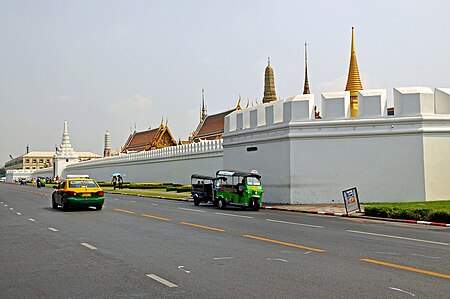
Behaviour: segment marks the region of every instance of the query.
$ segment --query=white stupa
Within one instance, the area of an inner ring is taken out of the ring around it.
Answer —
[[[67,121],[64,121],[64,128],[62,140],[60,147],[57,150],[54,157],[54,172],[55,176],[61,177],[62,172],[66,167],[68,165],[75,163],[79,161],[77,153],[73,149],[71,145],[69,136],[68,129]]]

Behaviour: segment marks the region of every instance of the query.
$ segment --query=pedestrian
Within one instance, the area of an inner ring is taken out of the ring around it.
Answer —
[[[41,186],[40,178],[38,176],[37,181],[37,188],[40,188]]]
[[[115,191],[117,182],[117,177],[115,176],[113,176],[112,183]]]
[[[119,189],[122,189],[123,187],[123,179],[120,174],[119,176],[118,174],[118,185]]]

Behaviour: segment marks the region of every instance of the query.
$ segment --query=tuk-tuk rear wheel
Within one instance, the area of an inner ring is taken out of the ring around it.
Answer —
[[[199,206],[200,200],[198,197],[199,196],[194,196],[194,204],[195,206]]]

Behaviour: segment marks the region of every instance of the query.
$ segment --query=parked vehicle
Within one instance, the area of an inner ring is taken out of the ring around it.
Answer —
[[[191,177],[191,187],[192,185],[191,194],[193,198],[194,203],[197,207],[200,203],[214,203],[214,182],[216,178],[208,176],[193,174]]]
[[[57,209],[59,205],[63,211],[67,211],[70,207],[85,207],[94,206],[97,210],[101,210],[104,203],[104,192],[102,188],[100,188],[96,181],[84,175],[68,175],[66,179],[61,181],[58,185],[54,186],[55,189],[52,194],[52,208]]]
[[[260,209],[262,201],[262,194],[263,192],[261,180],[261,176],[255,172],[245,172],[230,170],[220,170],[216,172],[216,177],[214,182],[215,190],[214,196],[215,196],[214,202],[218,207],[223,209],[228,205],[233,205],[251,208],[256,211]]]

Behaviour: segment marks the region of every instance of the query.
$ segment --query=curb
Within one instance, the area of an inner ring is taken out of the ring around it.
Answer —
[[[360,218],[365,219],[385,221],[394,222],[406,223],[426,225],[430,225],[444,227],[450,227],[450,224],[446,223],[434,222],[427,221],[411,220],[398,219],[388,218],[375,217],[360,215],[354,215],[345,213],[329,212],[313,210],[305,211],[298,210],[294,210],[279,208],[267,206],[261,206],[261,209],[268,209],[273,210],[293,212],[304,213],[316,214],[332,216],[347,217]]]

